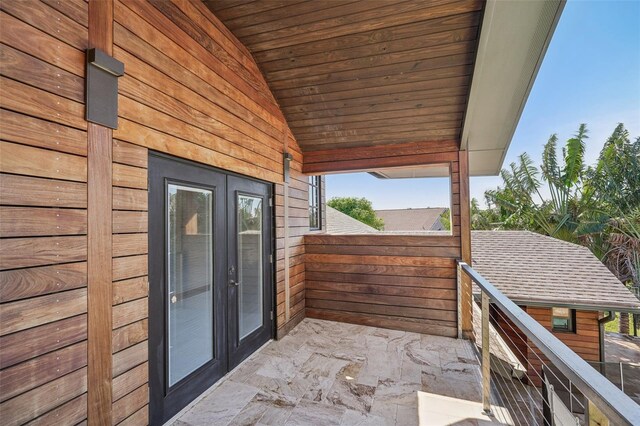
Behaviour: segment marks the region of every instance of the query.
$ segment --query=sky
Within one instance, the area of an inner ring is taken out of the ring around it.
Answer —
[[[521,153],[526,152],[539,164],[543,147],[551,134],[557,133],[560,146],[576,132],[580,123],[586,123],[590,134],[586,144],[586,162],[591,165],[596,161],[603,144],[619,122],[623,122],[633,138],[640,136],[640,0],[612,1],[568,0],[548,49],[507,153],[503,167],[516,160]],[[449,205],[448,179],[381,180],[365,173],[327,175],[326,192],[328,198],[343,196],[364,197],[371,200],[375,209],[433,207]],[[472,177],[470,183],[471,196],[476,198],[483,204],[485,191],[501,184],[500,177]]]

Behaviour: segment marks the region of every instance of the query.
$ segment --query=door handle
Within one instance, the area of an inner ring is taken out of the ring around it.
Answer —
[[[240,286],[240,282],[236,282],[235,280],[230,280],[229,283],[231,285],[238,287]]]

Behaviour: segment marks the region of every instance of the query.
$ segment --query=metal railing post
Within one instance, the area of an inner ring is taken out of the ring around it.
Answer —
[[[623,364],[621,361],[619,364],[620,380],[621,385],[621,389],[624,393],[624,385],[623,368]]]
[[[460,264],[458,264],[457,269],[457,303],[458,307],[457,312],[457,328],[458,338],[461,339],[463,338],[462,327],[462,309],[464,309],[463,304],[463,298],[461,293],[462,291],[462,274],[464,273]]]
[[[481,317],[482,326],[482,391],[483,409],[486,414],[491,414],[490,395],[490,351],[489,320],[489,305],[490,299],[486,292],[482,290],[482,319]]]

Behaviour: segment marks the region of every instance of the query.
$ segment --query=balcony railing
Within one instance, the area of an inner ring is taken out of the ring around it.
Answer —
[[[489,413],[492,408],[492,399],[501,399],[493,402],[507,407],[520,424],[571,425],[582,424],[640,425],[640,406],[605,377],[597,371],[538,322],[531,317],[465,262],[458,262],[458,277],[468,276],[479,289],[481,297],[481,321],[473,321],[481,325],[475,337],[481,352],[483,391],[483,409]],[[524,364],[524,372],[507,371],[518,367],[506,369],[505,362],[499,362],[494,352],[498,338],[504,340],[513,351],[519,352],[518,345],[514,340],[522,339],[519,345],[535,346],[535,362],[530,362],[528,357],[517,357]],[[498,327],[498,332],[490,333],[490,329]],[[473,306],[464,308],[473,311]]]

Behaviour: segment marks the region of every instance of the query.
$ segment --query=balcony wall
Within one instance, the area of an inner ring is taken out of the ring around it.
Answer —
[[[324,235],[305,236],[306,288],[306,313],[308,317],[453,337],[457,335],[457,298],[456,259],[461,257],[460,238],[452,236],[396,235]]]

